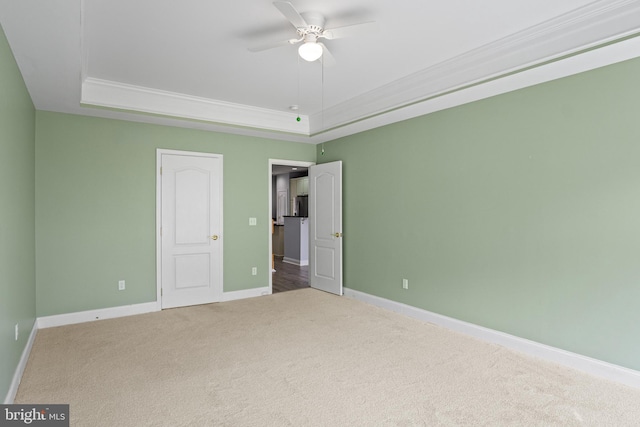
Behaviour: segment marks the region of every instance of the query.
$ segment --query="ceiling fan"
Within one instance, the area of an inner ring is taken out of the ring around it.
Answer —
[[[297,38],[290,39],[273,43],[267,43],[250,47],[249,51],[256,52],[287,45],[291,45],[302,43],[298,49],[299,56],[310,62],[317,60],[322,57],[322,60],[325,65],[332,65],[335,60],[325,45],[319,40],[324,39],[331,40],[360,34],[375,29],[376,22],[366,22],[329,29],[324,27],[325,23],[325,19],[320,13],[314,12],[299,13],[290,2],[284,1],[274,1],[274,5],[296,29],[297,34]]]

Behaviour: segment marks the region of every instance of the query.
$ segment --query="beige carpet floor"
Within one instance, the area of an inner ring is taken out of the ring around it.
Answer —
[[[162,311],[155,313],[39,330],[15,403],[70,403],[71,426],[467,426],[640,426],[640,390],[609,382],[387,311],[344,297],[338,297],[309,288],[258,298]]]

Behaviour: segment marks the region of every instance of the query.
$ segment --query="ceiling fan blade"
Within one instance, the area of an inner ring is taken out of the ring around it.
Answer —
[[[318,44],[322,46],[323,50],[323,54],[322,55],[321,60],[324,66],[330,67],[336,65],[336,61],[334,56],[331,53],[327,47],[322,43],[318,42]]]
[[[323,33],[323,37],[330,40],[339,38],[355,36],[370,33],[376,31],[378,28],[378,24],[374,21],[370,21],[372,22],[367,22],[356,24],[340,27],[330,29],[326,29]]]
[[[272,4],[288,19],[294,27],[299,28],[303,28],[308,26],[305,20],[290,2],[282,1],[276,1]]]
[[[248,47],[248,50],[252,52],[259,52],[275,48],[284,46],[288,46],[298,41],[294,39],[292,40],[286,40],[275,42],[270,42],[259,44],[252,46]]]

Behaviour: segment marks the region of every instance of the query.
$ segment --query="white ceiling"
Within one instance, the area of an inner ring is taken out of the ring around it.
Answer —
[[[295,30],[269,0],[206,1],[202,0],[0,0],[0,20],[37,109],[150,122],[315,143],[450,106],[640,55],[635,38],[620,44],[622,52],[604,55],[591,52],[514,76],[510,73],[592,47],[640,33],[640,0],[453,0],[436,2],[428,0],[290,0],[300,12],[321,12],[328,28],[375,20],[379,30],[366,36],[324,41],[338,62],[333,68],[298,60],[295,45],[254,53],[246,48],[257,43],[295,38]],[[505,75],[504,83],[477,84]],[[288,109],[293,104],[301,106],[297,113]],[[472,90],[458,90],[472,84]]]

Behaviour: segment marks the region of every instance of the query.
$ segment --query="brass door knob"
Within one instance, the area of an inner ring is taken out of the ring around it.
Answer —
[[[342,237],[342,233],[338,232],[337,232],[332,235],[335,237]]]
[[[219,236],[217,235],[212,235],[211,238],[213,240],[218,240]]]

